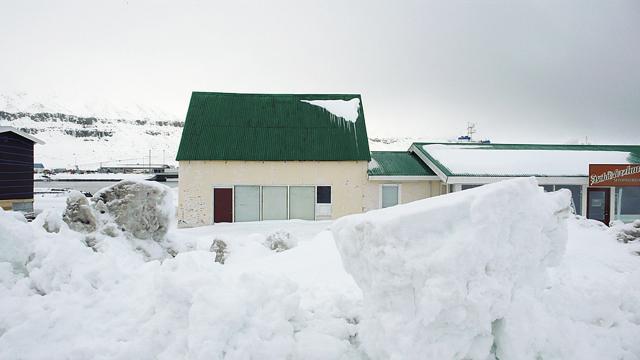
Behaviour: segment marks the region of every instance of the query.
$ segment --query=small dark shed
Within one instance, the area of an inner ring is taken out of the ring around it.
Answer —
[[[11,210],[27,212],[33,212],[33,197],[34,182],[33,178],[34,160],[34,143],[44,144],[44,142],[24,132],[12,127],[0,127],[0,207],[6,210]]]

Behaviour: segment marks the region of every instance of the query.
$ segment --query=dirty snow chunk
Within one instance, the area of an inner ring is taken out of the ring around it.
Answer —
[[[97,192],[92,199],[95,203],[95,207],[98,211],[111,219],[124,230],[130,232],[135,238],[161,240],[166,234],[170,224],[170,220],[173,215],[173,202],[169,187],[154,182],[125,180]]]
[[[349,100],[300,100],[303,102],[308,103],[312,105],[320,107],[324,109],[335,116],[340,117],[350,122],[356,122],[358,117],[358,111],[360,107],[360,98],[354,98]]]
[[[212,244],[210,248],[210,251],[215,253],[215,259],[214,261],[221,264],[225,264],[224,263],[228,254],[227,245],[224,241],[219,239],[215,239]]]
[[[63,215],[64,222],[67,223],[72,230],[80,232],[91,232],[96,231],[97,221],[90,203],[88,199],[80,192],[75,190],[71,191],[66,201],[67,206]]]
[[[489,185],[448,195],[340,219],[331,227],[345,267],[363,291],[365,307],[359,334],[364,349],[372,359],[488,359],[495,341],[491,330],[507,315],[512,297],[525,288],[541,289],[545,282],[546,267],[559,264],[567,239],[566,220],[570,212],[570,193],[566,190],[545,194],[533,178],[523,178]],[[524,354],[522,358],[535,358],[536,355]]]
[[[295,246],[295,242],[291,234],[284,230],[278,230],[268,235],[265,241],[265,246],[270,249],[279,252],[287,250]]]

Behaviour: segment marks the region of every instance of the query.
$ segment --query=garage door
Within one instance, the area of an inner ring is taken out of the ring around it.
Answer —
[[[263,220],[288,220],[288,212],[287,186],[264,186],[262,189],[262,195],[263,199],[262,206]]]
[[[290,219],[315,220],[315,187],[311,186],[291,186],[289,189],[290,202],[289,203],[290,207],[289,211]]]
[[[235,222],[260,221],[260,186],[235,186],[235,202],[234,206],[235,216]]]

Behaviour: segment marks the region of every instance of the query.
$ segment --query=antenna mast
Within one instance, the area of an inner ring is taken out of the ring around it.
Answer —
[[[467,131],[467,136],[469,137],[469,141],[472,141],[473,134],[477,133],[476,132],[476,128],[475,130],[476,124],[474,123],[468,122]]]

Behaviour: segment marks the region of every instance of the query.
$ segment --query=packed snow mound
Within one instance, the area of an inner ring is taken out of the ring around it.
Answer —
[[[514,297],[520,293],[535,294],[545,288],[547,267],[557,265],[562,257],[567,240],[566,220],[570,213],[570,192],[565,190],[546,194],[532,177],[507,181],[412,203],[342,218],[331,227],[346,270],[351,273],[364,295],[364,313],[360,324],[359,337],[364,350],[373,359],[487,359],[497,354],[501,359],[536,358],[527,349],[516,346],[508,354],[500,353],[494,333],[499,326],[505,322]]]
[[[158,261],[148,259],[133,247],[134,242],[124,236],[113,237],[90,248],[85,243],[88,236],[99,238],[99,233],[86,234],[72,230],[61,221],[59,232],[48,232],[42,225],[46,219],[40,217],[30,224],[19,220],[13,214],[0,210],[0,333],[0,359],[266,359],[358,359],[358,353],[349,341],[357,332],[355,320],[360,293],[352,279],[343,269],[331,233],[313,222],[287,224],[287,231],[294,235],[307,237],[300,245],[279,254],[263,247],[264,237],[275,230],[271,224],[253,224],[253,230],[247,230],[248,225],[214,226],[198,229],[176,230],[170,234],[179,242],[193,241],[195,248]],[[209,249],[213,239],[226,238],[232,251],[226,254],[230,260],[223,265],[215,261]]]
[[[72,230],[80,232],[92,232],[96,230],[97,220],[93,210],[89,201],[84,194],[74,189],[69,195],[66,201],[67,206],[63,215],[63,221],[68,224]]]
[[[70,229],[84,233],[92,233],[96,231],[114,237],[118,236],[122,233],[129,234],[136,239],[160,241],[164,239],[174,218],[173,200],[170,188],[155,182],[143,181],[125,180],[106,188],[102,189],[93,196],[90,201],[81,193],[77,191],[72,191],[67,199],[67,206],[63,215],[64,222],[68,224]]]
[[[166,234],[174,214],[173,199],[169,188],[156,182],[125,180],[97,192],[92,199],[95,204],[95,208],[102,214],[107,214],[124,231],[129,231],[135,238],[161,240]]]

